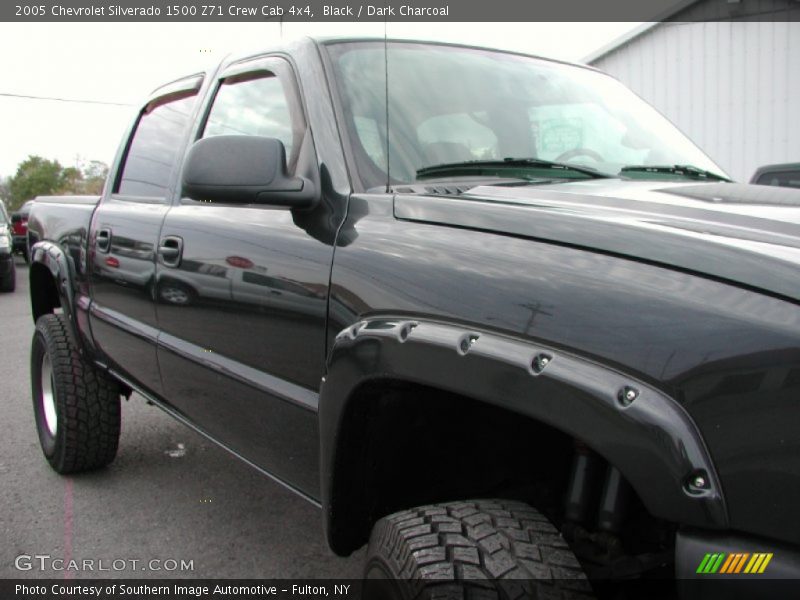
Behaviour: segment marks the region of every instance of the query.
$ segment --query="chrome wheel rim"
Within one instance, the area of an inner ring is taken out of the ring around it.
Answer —
[[[41,375],[42,402],[46,426],[51,436],[55,436],[57,429],[57,415],[56,410],[52,366],[48,354],[45,353],[42,358]]]
[[[164,300],[174,304],[184,304],[188,302],[189,298],[188,294],[184,291],[179,288],[175,287],[167,287],[162,290],[161,295]]]

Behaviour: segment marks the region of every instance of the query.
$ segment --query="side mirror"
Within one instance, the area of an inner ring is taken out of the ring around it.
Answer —
[[[285,148],[280,140],[268,137],[240,135],[223,135],[201,139],[193,144],[185,161],[182,178],[183,194],[195,200],[224,203],[263,204],[293,208],[310,208],[315,204],[317,196],[314,184],[306,178],[289,176],[287,172]]]

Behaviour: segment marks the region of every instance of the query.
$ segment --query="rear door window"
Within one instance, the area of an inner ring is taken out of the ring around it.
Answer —
[[[197,94],[193,92],[184,94],[173,99],[154,101],[143,109],[130,142],[115,192],[125,196],[152,197],[165,198],[168,194],[173,170],[176,165],[179,153],[182,148],[191,121]]]

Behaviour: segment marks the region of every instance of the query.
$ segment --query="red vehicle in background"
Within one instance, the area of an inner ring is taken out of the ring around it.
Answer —
[[[28,259],[27,234],[27,225],[29,213],[34,201],[31,200],[24,203],[17,212],[12,213],[11,217],[13,244],[13,251],[22,253],[27,263]]]

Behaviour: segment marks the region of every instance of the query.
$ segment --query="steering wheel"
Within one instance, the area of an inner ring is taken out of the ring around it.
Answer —
[[[579,147],[567,151],[555,158],[555,162],[567,162],[571,159],[581,156],[586,156],[598,162],[603,162],[603,157],[591,149]]]

